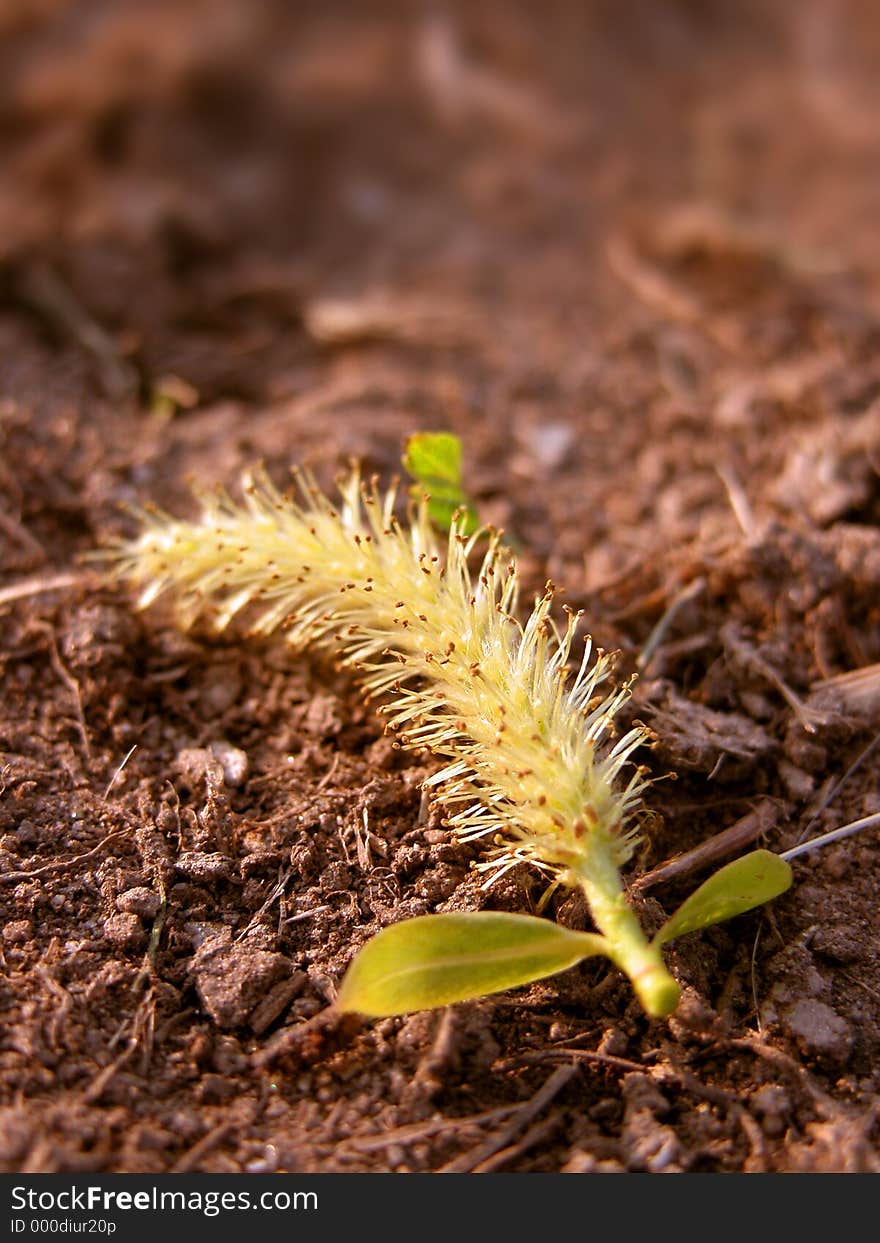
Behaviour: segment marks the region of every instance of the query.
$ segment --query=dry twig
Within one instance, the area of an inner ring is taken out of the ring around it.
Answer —
[[[505,1124],[482,1144],[443,1166],[439,1173],[462,1173],[471,1172],[507,1147],[515,1137],[537,1117],[578,1073],[578,1067],[570,1062],[552,1073],[539,1091],[521,1106]]]

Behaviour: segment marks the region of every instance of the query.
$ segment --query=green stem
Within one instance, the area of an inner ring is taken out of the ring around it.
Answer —
[[[591,842],[589,852],[572,870],[584,890],[594,922],[607,939],[609,957],[629,977],[646,1012],[652,1017],[662,1017],[671,1013],[678,1004],[680,992],[676,982],[664,964],[659,947],[649,942],[625,896],[618,869],[608,844],[599,839]]]

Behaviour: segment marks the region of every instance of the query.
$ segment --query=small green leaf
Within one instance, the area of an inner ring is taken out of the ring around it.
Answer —
[[[429,495],[428,510],[432,523],[441,530],[449,531],[456,510],[468,510],[463,532],[470,535],[477,527],[473,504],[467,496],[462,486],[462,445],[458,437],[450,433],[418,433],[411,436],[407,442],[403,463],[407,471],[418,482],[413,492],[420,495],[424,492]]]
[[[789,888],[792,882],[792,869],[778,854],[765,850],[756,850],[730,863],[715,873],[688,898],[661,928],[653,940],[655,944],[662,945],[690,932],[696,931],[737,916],[778,896]]]
[[[382,1017],[446,1005],[515,987],[567,969],[588,956],[606,953],[605,939],[594,934],[576,932],[536,917],[498,912],[477,912],[423,916],[386,927],[357,954],[343,981],[336,1004],[338,1010]]]
[[[444,432],[426,433],[411,435],[407,442],[404,460],[407,470],[418,480],[440,481],[450,486],[460,487],[461,483],[463,451],[459,438],[453,434]]]

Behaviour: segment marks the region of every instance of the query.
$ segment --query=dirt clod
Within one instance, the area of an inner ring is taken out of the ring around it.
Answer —
[[[853,1042],[853,1035],[849,1024],[824,1002],[812,999],[804,999],[782,1012],[782,1022],[788,1033],[794,1037],[807,1055],[825,1058],[839,1065],[844,1064],[848,1058]]]
[[[135,914],[125,913],[120,913],[111,916],[104,921],[103,928],[104,934],[113,946],[124,952],[133,952],[142,950],[146,947],[147,939],[141,920]]]
[[[120,912],[131,914],[146,920],[154,918],[158,912],[161,902],[159,895],[143,886],[136,886],[120,894],[115,901]]]
[[[254,948],[249,944],[231,944],[220,934],[210,936],[200,945],[192,962],[192,969],[199,998],[208,1013],[220,1029],[232,1029],[243,1025],[257,1005],[264,1001],[272,986],[291,972],[290,963],[281,955]]]

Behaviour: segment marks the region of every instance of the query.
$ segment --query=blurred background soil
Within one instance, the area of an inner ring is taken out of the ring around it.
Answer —
[[[543,886],[524,871],[486,893],[418,790],[431,761],[394,751],[344,676],[282,644],[176,632],[161,608],[143,615],[81,563],[81,555],[132,526],[124,505],[149,500],[192,513],[186,478],[234,485],[241,468],[263,459],[276,479],[306,460],[327,485],[352,455],[389,480],[409,431],[448,428],[464,441],[469,492],[518,545],[529,586],[554,578],[627,672],[641,668],[631,710],[657,730],[652,793],[646,846],[629,874],[646,926],[655,925],[705,873],[640,888],[637,877],[750,815],[773,850],[879,810],[880,514],[879,15],[868,1],[661,0],[363,4],[276,0],[6,0],[0,11],[0,968],[0,1164],[23,1171],[876,1171],[880,1032],[876,831],[798,860],[795,888],[770,909],[681,942],[669,953],[685,1002],[669,1023],[648,1023],[617,973],[592,963],[530,987],[444,1012],[340,1029],[320,1019],[353,951],[387,922],[439,909],[534,909]],[[569,926],[588,926],[577,900],[557,900],[551,911]]]

